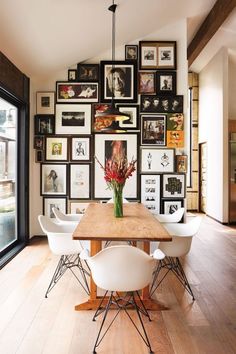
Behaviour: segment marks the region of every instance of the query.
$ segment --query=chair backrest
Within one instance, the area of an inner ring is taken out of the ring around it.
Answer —
[[[168,224],[164,224],[164,226],[167,230],[172,236],[172,242],[160,242],[159,247],[164,253],[166,256],[173,257],[178,257],[186,255],[190,250],[193,236],[198,232],[200,225],[201,221],[201,217],[194,217],[192,220],[184,224],[176,224],[172,223]]]
[[[113,198],[112,198],[108,200],[107,203],[114,203]],[[125,198],[123,198],[123,203],[129,203],[129,201]]]
[[[56,218],[59,222],[67,223],[68,222],[80,222],[82,217],[83,217],[83,214],[65,214],[63,213],[58,209],[54,207],[53,206],[52,210]]]
[[[92,273],[93,279],[97,286],[103,289],[113,291],[132,291],[141,289],[148,285],[151,282],[153,269],[155,265],[155,260],[147,254],[138,248],[126,245],[120,245],[105,248],[94,256],[88,259],[88,263]]]
[[[182,219],[185,209],[186,208],[181,207],[173,213],[171,214],[157,214],[153,215],[158,219],[159,222],[164,223],[177,223]]]

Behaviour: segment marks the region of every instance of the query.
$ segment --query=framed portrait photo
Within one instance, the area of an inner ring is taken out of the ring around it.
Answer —
[[[120,112],[127,114],[129,117],[129,119],[122,121],[119,122],[119,126],[120,128],[124,128],[128,130],[134,130],[139,129],[139,109],[138,111],[139,106],[137,105],[117,105],[117,108],[118,106]]]
[[[141,115],[141,145],[152,145],[165,146],[166,144],[166,115]]]
[[[76,81],[77,79],[77,70],[75,69],[69,69],[68,72],[68,81]]]
[[[141,201],[150,212],[154,214],[160,213],[160,204],[161,200],[160,195],[160,175],[141,175]]]
[[[163,198],[185,198],[186,186],[186,175],[184,174],[164,174],[163,177],[163,189],[162,194]]]
[[[138,60],[138,45],[125,45],[125,60]]]
[[[55,133],[55,117],[54,115],[44,114],[46,115],[43,114],[39,115],[35,115],[34,118],[34,131],[35,135],[54,135]]]
[[[70,164],[69,167],[70,167],[69,172],[70,170],[69,196],[70,199],[90,199],[90,165],[88,164]]]
[[[172,95],[172,96],[176,95],[176,72],[174,71],[157,71],[156,74],[157,87],[156,92],[157,95]]]
[[[67,165],[65,164],[52,164],[45,163],[41,164],[41,195],[66,195],[67,193]]]
[[[156,69],[156,70],[160,69],[175,70],[176,68],[176,41],[140,41],[139,46],[140,70],[144,69]]]
[[[56,134],[91,134],[91,104],[56,104]]]
[[[101,61],[101,102],[107,103],[111,101],[113,94],[115,102],[123,103],[126,102],[133,103],[137,102],[137,65],[135,61],[114,61],[116,62],[108,61]]]
[[[176,171],[179,173],[187,173],[187,168],[188,156],[186,155],[176,155]]]
[[[46,149],[45,160],[48,161],[68,161],[68,151],[69,153],[68,144],[68,137],[55,136],[53,137],[46,137]]]
[[[36,113],[39,114],[48,114],[46,115],[54,114],[55,108],[55,92],[36,92]]]
[[[141,148],[141,168],[140,166],[141,173],[157,173],[174,172],[174,149],[170,149],[146,148]]]
[[[169,96],[147,95],[141,95],[141,100],[140,111],[144,113],[146,112],[153,113],[183,113],[183,96],[181,95],[173,96]]]
[[[98,102],[98,83],[82,82],[57,82],[56,85],[56,92],[57,102],[66,103],[72,103],[93,102]]]
[[[99,64],[90,64],[78,63],[77,66],[77,73],[78,81],[85,82],[98,82],[99,80]]]
[[[113,155],[121,154],[125,154],[129,163],[132,159],[137,159],[137,134],[131,133],[127,134],[95,134],[95,155],[102,165],[104,166],[106,159],[111,159]],[[97,161],[95,161],[94,168],[94,195],[95,199],[105,199],[112,198],[113,194],[113,191],[109,189],[105,181],[104,176],[104,171],[101,167]],[[130,178],[126,180],[124,188],[123,193],[124,198],[137,199],[137,165],[136,169]]]
[[[156,74],[155,72],[147,71],[139,71],[138,74],[138,90],[139,94],[156,94]]]
[[[71,137],[71,142],[70,147],[71,145],[71,161],[89,161],[91,158],[91,137],[85,136],[75,136]]]
[[[34,149],[39,150],[43,150],[44,148],[44,136],[34,136]]]
[[[172,214],[179,209],[184,206],[184,201],[183,199],[179,200],[166,200],[162,199],[162,213],[165,214]]]
[[[55,208],[56,208],[62,212],[62,213],[66,214],[67,208],[67,199],[65,198],[55,197],[51,198],[45,197],[43,199],[43,215],[44,215],[50,218],[54,218],[55,220],[55,216],[52,209]]]

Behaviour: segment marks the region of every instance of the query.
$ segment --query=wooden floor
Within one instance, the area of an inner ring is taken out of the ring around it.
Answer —
[[[157,298],[169,309],[158,313],[151,312],[152,322],[145,322],[154,351],[160,354],[231,354],[236,353],[236,229],[223,226],[204,216],[199,234],[194,238],[191,251],[183,263],[197,300],[193,303],[190,296],[184,291],[174,277],[170,276],[163,284],[156,294]],[[0,272],[0,354],[7,354],[68,354],[87,354],[91,353],[100,321],[92,322],[93,312],[74,312],[74,305],[87,298],[69,272],[67,273],[49,295],[48,300],[43,297],[57,262],[56,257],[52,256],[48,248],[45,238],[35,240],[4,268]],[[98,349],[99,354],[141,354],[149,353],[123,312]]]

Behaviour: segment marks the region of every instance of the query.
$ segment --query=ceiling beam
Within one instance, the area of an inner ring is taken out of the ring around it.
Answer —
[[[188,66],[190,67],[193,62],[213,36],[223,23],[235,7],[236,5],[236,0],[217,0],[213,7],[200,27],[198,31],[193,39],[189,45],[187,50]]]

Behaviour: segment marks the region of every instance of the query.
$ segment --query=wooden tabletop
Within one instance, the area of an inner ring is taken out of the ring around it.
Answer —
[[[107,203],[105,204],[96,203],[94,204],[90,204],[73,234],[73,239],[82,240],[115,240],[121,241],[125,240],[138,241],[171,241],[172,238],[162,225],[147,209],[143,204],[137,203],[124,203],[123,206],[124,216],[121,218],[114,217],[113,212],[114,205]]]

